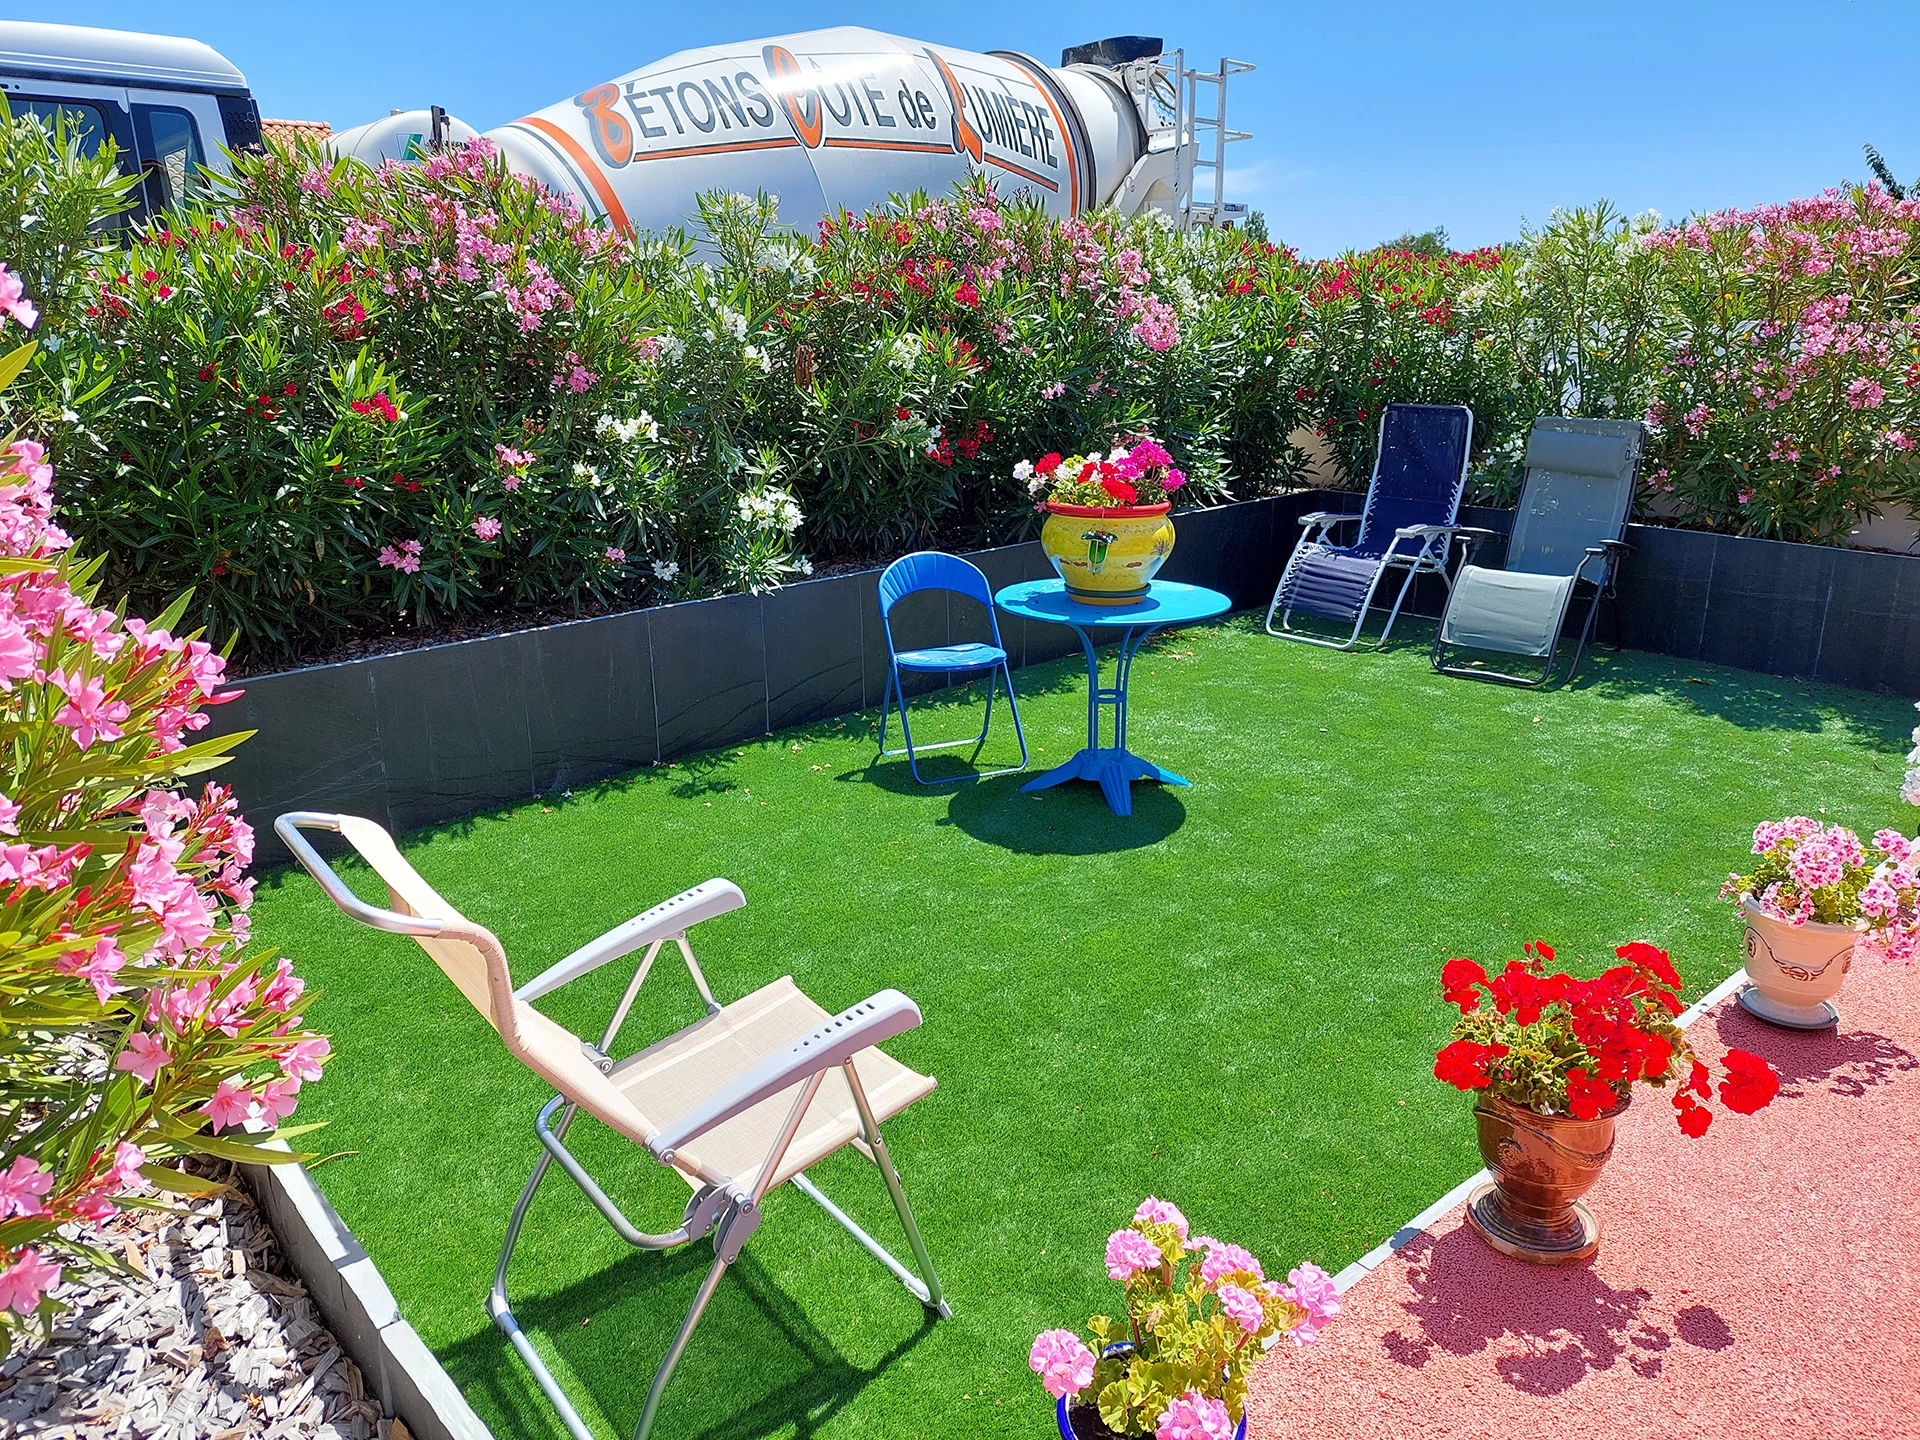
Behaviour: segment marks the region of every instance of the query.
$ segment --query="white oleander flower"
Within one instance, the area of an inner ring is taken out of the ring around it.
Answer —
[[[675,580],[680,572],[678,563],[671,560],[661,560],[657,559],[652,562],[651,569],[654,576],[658,581],[669,582]]]

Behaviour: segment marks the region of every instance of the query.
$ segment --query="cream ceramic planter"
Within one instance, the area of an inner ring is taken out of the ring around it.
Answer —
[[[1761,911],[1749,899],[1742,906],[1747,922],[1744,943],[1745,967],[1750,983],[1739,992],[1739,1002],[1748,1012],[1770,1023],[1793,1029],[1820,1029],[1836,1024],[1840,1015],[1832,999],[1839,992],[1850,967],[1858,933],[1850,926],[1809,922],[1797,928]]]

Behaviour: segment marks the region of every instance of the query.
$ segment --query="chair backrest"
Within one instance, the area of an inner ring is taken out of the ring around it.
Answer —
[[[1352,549],[1363,556],[1384,553],[1398,528],[1424,524],[1451,525],[1455,522],[1464,489],[1474,418],[1466,406],[1389,403],[1381,417],[1377,457],[1368,492],[1360,533]]]
[[[887,566],[879,581],[879,605],[884,618],[901,599],[918,591],[936,589],[954,591],[978,600],[992,610],[992,594],[986,577],[979,569],[964,559],[942,552],[913,552]]]
[[[1645,431],[1639,422],[1542,416],[1533,423],[1526,447],[1526,476],[1507,553],[1506,570],[1545,575],[1572,576],[1586,558],[1587,548],[1621,538],[1630,514]],[[1610,560],[1589,564],[1585,576],[1603,584],[1612,565]]]
[[[643,1143],[655,1128],[585,1055],[577,1038],[529,1004],[515,997],[504,948],[488,929],[468,920],[446,902],[399,852],[388,832],[376,822],[361,817],[334,815],[338,831],[386,885],[394,912],[443,921],[440,934],[412,937],[500,1035],[510,1053],[556,1089],[603,1122]],[[305,856],[299,856],[304,867],[313,870]]]

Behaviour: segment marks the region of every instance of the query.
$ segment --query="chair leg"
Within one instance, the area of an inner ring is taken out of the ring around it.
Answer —
[[[724,1254],[717,1253],[687,1315],[654,1378],[635,1432],[635,1440],[645,1440],[652,1428],[667,1385],[696,1327],[730,1263]]]

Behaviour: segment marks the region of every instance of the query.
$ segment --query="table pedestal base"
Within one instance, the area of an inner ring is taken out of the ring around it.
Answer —
[[[1146,779],[1174,785],[1189,786],[1191,782],[1122,748],[1083,748],[1072,759],[1023,784],[1022,792],[1042,790],[1070,780],[1086,780],[1099,785],[1114,814],[1131,815],[1130,783],[1135,780]]]

